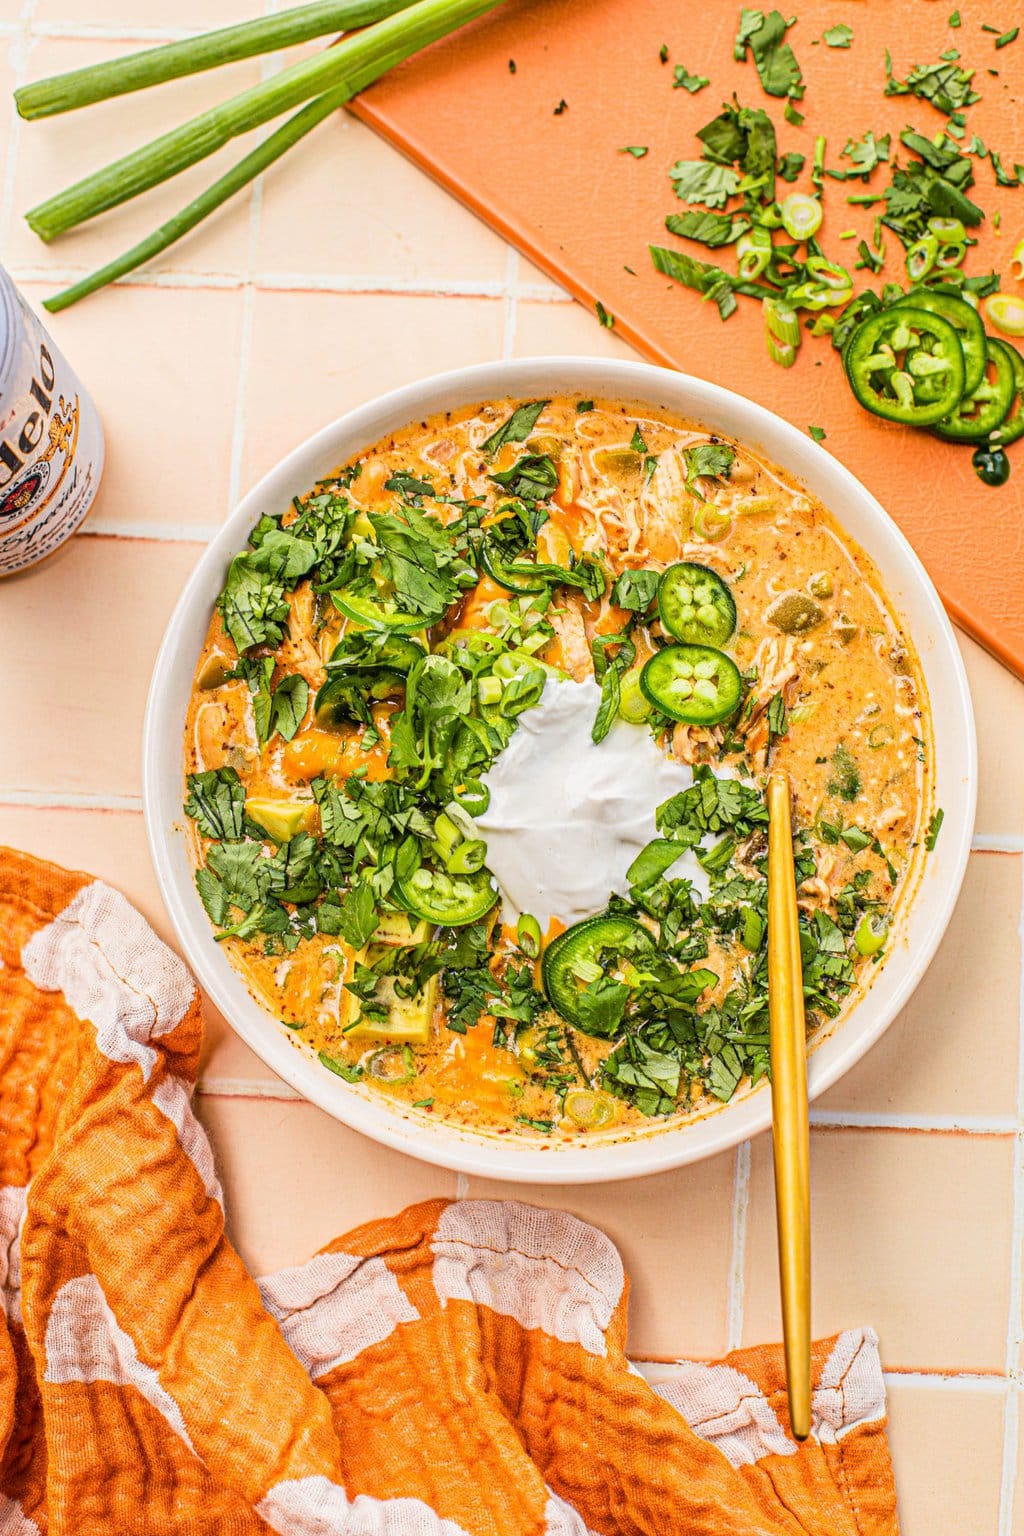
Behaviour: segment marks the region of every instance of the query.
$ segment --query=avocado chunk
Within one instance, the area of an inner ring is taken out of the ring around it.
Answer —
[[[414,946],[424,941],[430,933],[430,925],[424,920],[417,920],[414,924],[408,914],[399,912],[380,914],[378,925],[372,937],[372,943],[390,946],[403,947]]]
[[[247,815],[277,843],[284,843],[308,827],[310,816],[315,807],[313,801],[297,801],[293,800],[255,797],[246,797],[245,808]]]
[[[409,998],[397,997],[394,977],[381,977],[374,1000],[389,1010],[386,1023],[378,1023],[361,1017],[344,1031],[346,1040],[371,1040],[394,1041],[423,1045],[429,1042],[432,1021],[438,994],[438,977],[433,975],[420,992]]]

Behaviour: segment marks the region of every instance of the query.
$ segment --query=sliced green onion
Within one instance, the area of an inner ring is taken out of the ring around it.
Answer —
[[[1015,337],[1024,336],[1024,298],[1008,293],[999,292],[989,296],[984,302],[985,315],[993,326],[1004,334]]]
[[[316,0],[285,11],[79,68],[20,87],[14,94],[18,114],[25,119],[34,119],[71,111],[101,101],[333,33],[345,32],[374,23],[408,6],[411,0]]]
[[[960,266],[963,262],[966,254],[966,244],[962,242],[944,244],[940,246],[936,258],[935,267],[940,270],[946,270]]]
[[[453,798],[458,805],[471,816],[479,816],[485,814],[490,802],[490,790],[480,779],[468,778],[453,788]]]
[[[575,1089],[566,1094],[563,1106],[564,1114],[582,1129],[601,1129],[611,1123],[615,1115],[614,1105],[608,1096],[589,1089]]]
[[[821,203],[819,199],[803,193],[791,193],[780,204],[781,225],[794,240],[803,241],[811,239],[817,232],[821,225],[823,216]]]
[[[894,739],[893,729],[887,724],[881,723],[874,726],[868,735],[868,745],[873,750],[877,750],[892,743]]]
[[[888,922],[872,913],[864,913],[854,934],[854,944],[859,954],[867,957],[876,954],[883,948],[888,932]]]
[[[618,712],[623,719],[632,724],[642,724],[651,716],[653,706],[641,689],[639,678],[642,667],[634,667],[627,671],[621,679]]]
[[[519,947],[529,959],[536,959],[540,953],[542,942],[542,933],[538,920],[531,914],[525,913],[520,916],[517,926],[517,942]]]
[[[478,696],[482,706],[493,706],[499,704],[503,690],[502,680],[494,676],[486,676],[480,678],[478,682]]]
[[[462,834],[456,825],[444,812],[435,819],[433,828],[434,836],[440,855],[449,867],[449,860],[452,853],[462,838]]]
[[[447,866],[450,872],[457,875],[473,874],[482,869],[486,858],[487,846],[485,842],[479,839],[470,839],[460,844],[450,855],[447,861]]]
[[[714,504],[705,502],[695,512],[693,525],[694,533],[705,542],[718,542],[727,535],[732,526],[733,519],[730,512],[717,508]]]
[[[366,1065],[366,1071],[372,1077],[385,1083],[400,1084],[410,1082],[416,1075],[415,1059],[409,1045],[384,1047],[376,1050],[370,1057]]]
[[[939,241],[935,233],[929,233],[914,242],[907,250],[905,260],[908,276],[912,282],[918,282],[930,272],[935,264],[939,249]]]
[[[310,58],[302,60],[69,187],[29,211],[25,218],[34,232],[46,241],[140,194],[218,150],[238,134],[248,132],[322,92],[339,88],[347,100],[409,56],[497,6],[502,0],[418,0],[406,10],[390,16]]]
[[[1014,275],[1017,280],[1024,280],[1024,238],[1015,247],[1010,260],[1010,264],[1014,271]]]
[[[963,243],[966,239],[966,232],[963,223],[958,219],[950,217],[933,217],[928,220],[928,229],[937,239],[941,243]]]
[[[765,270],[771,261],[773,249],[770,231],[762,226],[755,226],[740,237],[736,247],[738,262],[738,276],[745,281],[752,281],[759,277]]]
[[[773,361],[786,368],[794,365],[801,338],[799,321],[796,312],[781,300],[767,299],[762,302],[765,320],[767,349]]]

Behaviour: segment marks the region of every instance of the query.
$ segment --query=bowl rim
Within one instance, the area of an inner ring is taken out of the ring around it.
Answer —
[[[927,615],[934,666],[942,666],[955,718],[944,729],[959,731],[962,761],[956,791],[948,784],[941,846],[942,880],[935,913],[882,1008],[865,1008],[873,987],[830,1036],[842,1042],[826,1064],[814,1050],[809,1060],[809,1094],[814,1100],[860,1060],[904,1007],[936,953],[956,904],[972,841],[977,797],[977,750],[974,717],[964,664],[948,616],[918,556],[897,524],[846,466],[784,418],[733,390],[655,364],[579,355],[556,355],[491,361],[434,374],[386,392],[342,414],[289,451],[242,497],[195,564],[174,606],[156,658],[143,721],[142,778],[144,820],[157,883],[183,953],[201,985],[233,1028],[263,1061],[304,1099],[380,1143],[438,1166],[502,1180],[539,1184],[604,1182],[654,1174],[724,1152],[770,1126],[770,1097],[762,1085],[703,1118],[621,1141],[545,1149],[403,1114],[344,1083],[291,1043],[270,1013],[253,998],[228,960],[211,941],[208,919],[181,861],[181,717],[170,720],[169,694],[187,662],[189,687],[212,604],[230,559],[244,544],[263,506],[287,501],[286,482],[308,482],[306,463],[325,458],[337,461],[358,448],[331,449],[341,439],[364,445],[443,404],[422,405],[426,397],[449,396],[454,403],[573,391],[573,377],[588,377],[587,391],[605,398],[656,404],[703,422],[738,414],[745,426],[727,434],[760,446],[799,479],[802,465],[831,481],[839,501],[856,503],[909,574],[917,606]],[[920,893],[921,873],[904,920],[909,920]],[[665,395],[687,395],[690,403],[665,402]],[[900,969],[894,952],[882,974]],[[844,515],[832,512],[845,530]]]

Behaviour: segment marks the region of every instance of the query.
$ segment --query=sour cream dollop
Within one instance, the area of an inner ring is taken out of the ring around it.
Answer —
[[[487,842],[487,862],[502,892],[504,921],[513,922],[528,911],[545,930],[553,917],[569,925],[604,909],[611,893],[628,894],[626,871],[642,848],[657,835],[654,812],[661,803],[692,784],[691,768],[666,757],[646,728],[617,719],[602,743],[594,744],[591,733],[601,696],[599,686],[591,679],[582,682],[549,680],[539,703],[520,716],[514,736],[483,779],[491,794],[487,811],[475,820],[478,833]],[[668,873],[673,877],[688,876],[702,895],[707,893],[707,877],[692,852],[686,851]]]

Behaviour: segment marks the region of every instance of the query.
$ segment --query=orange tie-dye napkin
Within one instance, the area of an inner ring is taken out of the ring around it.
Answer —
[[[102,884],[13,852],[0,852],[0,1299],[0,1534],[8,1536],[204,1536],[543,1536],[887,1536],[898,1531],[875,1336],[851,1331],[815,1346],[814,1436],[800,1447],[788,1435],[780,1349],[747,1350],[716,1364],[682,1362],[671,1384],[652,1389],[625,1356],[627,1285],[618,1252],[602,1234],[567,1214],[509,1202],[435,1200],[355,1230],[302,1264],[255,1281],[225,1238],[222,1201],[209,1144],[190,1106],[202,1029],[198,997],[188,972],[121,896]]]

